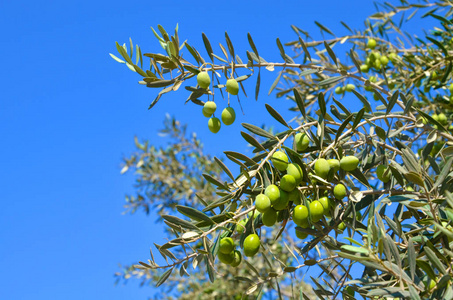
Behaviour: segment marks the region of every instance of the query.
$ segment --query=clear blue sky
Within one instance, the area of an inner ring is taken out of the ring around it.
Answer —
[[[218,53],[218,41],[224,44],[224,32],[228,31],[238,53],[246,61],[245,50],[249,49],[246,34],[250,31],[262,56],[269,61],[280,60],[275,40],[278,36],[284,42],[296,38],[289,25],[294,24],[319,36],[319,31],[312,21],[317,20],[338,33],[345,32],[338,21],[344,20],[352,27],[361,27],[366,16],[374,12],[372,1],[202,1],[165,1],[141,2],[107,1],[44,1],[0,1],[1,52],[2,64],[0,72],[0,155],[1,159],[0,180],[1,193],[0,226],[0,299],[146,299],[153,291],[148,288],[139,288],[137,282],[114,286],[113,274],[118,270],[118,263],[128,263],[147,259],[152,242],[162,243],[161,229],[155,225],[153,215],[122,215],[125,194],[133,192],[133,175],[120,175],[121,159],[134,151],[133,136],[150,140],[158,146],[165,142],[157,136],[166,112],[171,114],[184,123],[189,123],[189,130],[197,132],[210,153],[219,154],[224,150],[244,151],[245,145],[240,136],[240,123],[245,121],[259,125],[268,117],[263,105],[267,102],[284,112],[289,106],[288,102],[265,96],[277,72],[264,74],[260,100],[256,103],[252,97],[243,100],[246,116],[238,116],[237,122],[217,135],[210,134],[199,106],[182,104],[187,97],[185,90],[165,96],[152,111],[146,109],[158,92],[136,84],[140,77],[109,57],[108,52],[116,54],[115,41],[127,43],[129,36],[145,51],[162,51],[149,27],[161,24],[170,32],[178,22],[182,41],[186,39],[205,55],[200,32],[205,32]]]

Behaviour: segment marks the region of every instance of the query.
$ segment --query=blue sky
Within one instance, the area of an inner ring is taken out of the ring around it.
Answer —
[[[120,175],[121,160],[134,150],[134,135],[160,146],[166,141],[156,136],[166,113],[170,113],[199,134],[208,152],[218,155],[224,150],[243,151],[247,147],[239,135],[241,121],[261,125],[268,116],[263,103],[269,103],[285,115],[290,103],[266,94],[277,73],[264,73],[260,100],[242,99],[246,115],[238,115],[236,123],[215,135],[209,132],[199,106],[183,104],[188,95],[183,89],[167,95],[151,110],[146,109],[158,92],[136,84],[140,77],[109,57],[108,52],[116,54],[115,41],[125,43],[130,37],[146,51],[163,52],[149,27],[161,24],[170,32],[179,23],[180,39],[187,40],[205,56],[200,32],[209,36],[215,52],[219,52],[218,43],[224,43],[224,31],[228,33],[243,60],[248,49],[247,32],[251,33],[262,57],[270,61],[280,61],[275,39],[279,37],[284,43],[296,38],[289,25],[294,24],[319,36],[319,31],[312,21],[317,20],[338,33],[345,32],[338,21],[344,20],[352,27],[361,27],[366,16],[374,12],[372,1],[232,1],[226,2],[204,1],[163,1],[146,3],[117,1],[4,1],[0,1],[1,55],[0,130],[2,166],[0,173],[1,200],[0,219],[0,299],[146,299],[153,291],[148,288],[139,288],[137,281],[115,287],[113,275],[118,269],[118,264],[148,259],[150,244],[162,242],[161,229],[156,225],[152,214],[148,217],[141,213],[123,215],[124,195],[133,192],[133,175]]]

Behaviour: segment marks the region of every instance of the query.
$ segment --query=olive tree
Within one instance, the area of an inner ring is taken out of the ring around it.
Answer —
[[[167,291],[177,286],[176,295],[183,299],[197,295],[206,299],[280,297],[308,299],[403,298],[452,299],[453,220],[453,104],[452,100],[453,2],[445,0],[411,3],[401,0],[397,7],[388,3],[378,4],[379,11],[368,18],[363,29],[352,29],[342,22],[349,34],[336,37],[333,31],[319,23],[320,31],[332,38],[317,40],[297,26],[292,26],[297,38],[284,44],[277,38],[281,61],[268,62],[260,55],[251,35],[247,34],[250,48],[241,59],[227,33],[219,52],[214,52],[207,35],[201,34],[206,58],[192,45],[180,41],[177,28],[172,36],[160,25],[154,34],[165,53],[142,53],[139,46],[116,45],[121,58],[111,54],[113,58],[141,76],[140,85],[160,90],[150,109],[168,92],[187,93],[187,102],[202,106],[210,130],[215,133],[235,121],[234,107],[230,105],[230,98],[248,94],[242,82],[255,80],[254,97],[259,100],[262,70],[278,72],[276,79],[267,91],[294,102],[293,119],[287,120],[267,103],[268,123],[278,122],[287,129],[277,133],[243,122],[242,138],[253,148],[253,156],[224,149],[226,161],[203,153],[201,143],[195,135],[189,136],[178,121],[169,118],[164,131],[174,137],[174,142],[164,150],[136,142],[140,152],[126,160],[125,170],[131,168],[137,171],[138,196],[127,198],[130,209],[156,207],[167,229],[170,241],[154,245],[154,252],[166,259],[164,264],[155,262],[154,254],[118,274],[126,278],[133,276],[155,281],[158,287],[168,280]],[[423,37],[416,37],[401,30],[401,23],[433,21],[437,25]],[[347,94],[362,103],[360,111],[352,111],[340,101]],[[228,99],[228,108],[222,111],[220,119],[213,116],[219,99]],[[163,167],[157,170],[156,161]],[[183,85],[186,91],[177,91]]]

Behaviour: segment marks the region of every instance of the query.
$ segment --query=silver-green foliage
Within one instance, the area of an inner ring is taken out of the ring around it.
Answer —
[[[155,34],[166,54],[150,53],[143,55],[150,58],[150,69],[144,70],[140,47],[136,47],[134,65],[132,43],[128,54],[127,47],[117,44],[117,48],[124,60],[114,57],[142,76],[141,84],[151,88],[163,88],[149,107],[154,106],[164,94],[178,89],[184,84],[190,102],[203,106],[204,100],[225,97],[225,84],[221,78],[235,77],[246,95],[242,81],[256,79],[255,98],[259,98],[261,70],[280,70],[269,90],[294,102],[295,120],[285,120],[272,106],[266,105],[270,118],[286,127],[285,131],[275,134],[254,125],[244,123],[242,136],[253,148],[253,156],[225,150],[225,157],[237,165],[237,170],[231,170],[219,159],[214,160],[220,169],[213,173],[210,164],[198,166],[205,174],[190,185],[199,196],[182,195],[188,201],[162,216],[174,239],[155,247],[168,262],[160,267],[153,258],[136,266],[136,271],[166,269],[157,280],[159,286],[173,273],[183,274],[189,264],[198,266],[213,283],[227,269],[216,260],[219,238],[233,236],[240,248],[247,234],[255,232],[261,236],[262,249],[257,257],[243,261],[242,266],[248,273],[233,277],[248,286],[240,293],[261,295],[264,290],[279,296],[310,298],[306,289],[290,285],[305,276],[311,282],[314,293],[320,298],[334,299],[340,295],[346,299],[354,299],[354,292],[366,298],[453,299],[452,279],[453,237],[453,137],[452,133],[453,101],[451,96],[453,43],[452,2],[444,0],[433,3],[423,1],[413,5],[401,0],[399,6],[379,4],[380,11],[365,21],[365,31],[353,30],[342,23],[351,34],[338,36],[320,23],[316,23],[323,33],[331,35],[330,39],[316,41],[306,32],[293,25],[297,39],[284,45],[276,39],[282,61],[268,62],[260,56],[250,34],[248,38],[252,50],[246,52],[247,59],[243,62],[226,33],[226,47],[221,44],[221,53],[215,54],[207,37],[203,34],[203,43],[209,56],[207,60],[191,45],[179,42],[178,31],[172,37],[160,26]],[[248,223],[243,233],[237,233],[236,227],[246,214],[254,210],[253,199],[271,184],[277,184],[284,174],[271,164],[272,153],[280,150],[287,154],[291,162],[299,165],[303,172],[303,181],[297,186],[302,203],[309,207],[309,203],[325,195],[333,199],[332,188],[340,182],[347,187],[348,195],[343,201],[336,201],[329,215],[314,223],[311,217],[309,227],[296,229],[310,236],[303,243],[294,240],[289,230],[294,230],[291,217],[295,204],[291,202],[279,212],[277,224],[270,230],[263,227],[260,216]],[[340,159],[345,155],[359,158],[359,167],[353,171],[330,172],[325,180],[314,173],[314,162],[319,158]],[[422,15],[419,21],[430,18],[439,24],[424,37],[416,38],[401,30],[401,24],[412,21],[417,12]],[[213,85],[206,89],[190,85],[201,70],[211,74]],[[299,153],[293,143],[293,136],[300,131],[309,135],[311,142],[308,148]],[[363,104],[363,108],[356,112],[351,111],[341,103],[340,97],[347,92]],[[384,164],[392,179],[384,183],[377,179],[376,168]],[[340,55],[334,48],[339,44],[349,48],[345,55]],[[367,49],[368,39],[376,40],[377,48]],[[352,268],[359,268],[361,276],[351,277]],[[172,191],[162,191],[161,201]],[[216,192],[209,194],[208,182]],[[288,47],[292,47],[293,57],[287,54]],[[343,232],[339,227],[342,223],[347,227]],[[280,285],[291,288],[281,290]]]

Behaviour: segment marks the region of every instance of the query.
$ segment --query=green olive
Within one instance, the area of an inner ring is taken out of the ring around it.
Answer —
[[[280,181],[280,188],[285,191],[288,192],[290,192],[297,186],[295,178],[291,175],[287,174],[283,176]]]
[[[306,238],[307,238],[308,234],[301,231],[297,230],[297,228],[296,226],[295,232],[297,237],[302,240]]]
[[[330,164],[325,159],[321,158],[315,162],[314,168],[316,175],[324,179],[326,179],[329,173],[330,169]]]
[[[378,179],[385,183],[387,183],[391,178],[391,174],[392,174],[390,170],[387,169],[389,168],[383,165],[379,165],[376,170],[376,172]]]
[[[304,133],[298,133],[295,135],[295,139],[296,149],[297,151],[301,152],[307,149],[309,145],[310,141],[309,137]]]
[[[298,205],[294,208],[292,218],[294,223],[297,225],[301,226],[304,222],[308,220],[308,214],[309,216],[308,208],[304,205]]]
[[[197,82],[200,87],[201,88],[205,89],[209,87],[210,86],[211,80],[209,74],[206,72],[199,72],[197,76]]]
[[[221,124],[219,119],[215,117],[213,117],[209,119],[208,123],[208,127],[209,129],[212,133],[216,133],[220,130]]]
[[[203,113],[206,117],[210,117],[216,110],[217,107],[215,102],[213,101],[207,101],[204,105],[203,109]]]
[[[242,260],[242,255],[240,251],[238,250],[234,250],[233,253],[234,258],[232,263],[230,265],[233,267],[238,267]]]
[[[374,49],[375,48],[377,44],[376,40],[371,38],[372,39],[368,39],[367,43],[367,47],[371,49]]]
[[[280,193],[280,197],[277,201],[273,202],[272,206],[274,209],[279,211],[287,208],[289,203],[289,193],[283,190],[281,190]]]
[[[262,214],[262,223],[266,226],[270,227],[274,225],[276,223],[277,219],[277,212],[275,209],[271,208]]]
[[[225,237],[221,239],[219,247],[219,251],[224,254],[228,254],[232,252],[233,251],[235,246],[234,243],[233,239],[230,237]]]
[[[228,79],[226,84],[226,88],[227,92],[231,94],[232,95],[238,95],[239,90],[239,86],[237,81],[234,79]]]
[[[301,168],[298,164],[290,163],[292,164],[288,164],[286,171],[287,171],[287,174],[293,176],[296,182],[296,185],[300,184],[302,180],[303,176],[303,172]]]
[[[276,203],[280,198],[280,192],[279,188],[275,185],[272,184],[265,188],[265,195],[269,198],[272,204]]]
[[[331,169],[333,169],[333,171],[335,174],[338,170],[339,172],[340,166],[340,161],[336,159],[330,159],[326,161],[328,162]]]
[[[341,200],[346,196],[346,189],[344,185],[342,184],[337,184],[334,188],[333,192],[336,199]]]
[[[280,151],[276,151],[272,156],[271,160],[275,167],[276,168],[280,171],[284,171],[287,169],[288,163],[288,158],[286,154],[284,152]]]
[[[254,234],[249,234],[245,239],[243,245],[244,255],[248,257],[251,257],[257,254],[259,250],[260,244],[260,240],[258,235]]]
[[[344,156],[340,161],[340,168],[346,171],[354,171],[357,167],[359,163],[359,159],[357,157],[353,156]]]
[[[260,194],[256,197],[255,202],[255,207],[259,212],[263,213],[270,209],[271,205],[271,201],[270,201],[269,197],[264,194]]]
[[[236,117],[234,109],[231,107],[226,107],[222,112],[221,116],[222,122],[226,125],[230,125],[234,123]]]
[[[347,84],[345,88],[346,91],[350,92],[356,88],[357,87],[353,84]]]
[[[219,251],[217,254],[217,256],[222,263],[230,265],[230,264],[234,262],[234,252],[233,252],[226,254]]]
[[[324,213],[324,209],[320,201],[316,200],[315,200],[311,202],[309,206],[312,220],[314,222],[318,222],[322,217]]]

